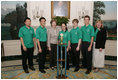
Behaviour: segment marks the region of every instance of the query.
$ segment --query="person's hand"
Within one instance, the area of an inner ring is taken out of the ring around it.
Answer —
[[[89,51],[91,51],[91,47],[89,45],[88,50]]]
[[[43,49],[39,48],[39,53],[42,53],[42,50]]]
[[[79,51],[79,46],[77,46],[76,51]]]
[[[102,52],[102,48],[100,48],[99,51]]]
[[[23,50],[26,51],[27,51],[27,49],[24,45],[23,47]]]
[[[66,49],[68,53],[69,49],[69,48]]]
[[[49,46],[48,50],[51,51],[51,48]]]
[[[70,51],[71,49],[70,45],[69,47],[68,47]]]
[[[36,48],[36,46],[34,46],[34,51]]]

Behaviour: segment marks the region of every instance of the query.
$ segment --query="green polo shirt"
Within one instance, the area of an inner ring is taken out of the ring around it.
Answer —
[[[99,30],[98,29],[97,27],[96,30],[94,33],[94,43],[96,41],[96,37]]]
[[[63,30],[59,32],[58,40],[59,38],[59,41],[61,36],[60,35],[62,32],[63,36],[63,43],[66,43],[68,46],[68,41],[70,41],[70,35],[68,31],[63,31]]]
[[[39,41],[46,42],[47,40],[47,30],[44,26],[44,28],[40,26],[36,29],[36,39],[39,39]]]
[[[82,41],[92,42],[91,41],[91,37],[94,37],[94,27],[89,24],[90,25],[86,26],[85,25],[81,27],[82,35]]]
[[[34,44],[33,39],[35,36],[34,30],[31,26],[29,29],[24,25],[24,26],[20,28],[19,33],[19,37],[22,37],[24,42],[24,44],[26,48],[30,48],[34,47]]]
[[[82,37],[82,33],[80,28],[78,27],[74,28],[72,28],[70,32],[71,43],[78,43],[79,39],[83,38]]]

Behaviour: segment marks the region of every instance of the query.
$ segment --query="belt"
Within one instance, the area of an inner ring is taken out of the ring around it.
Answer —
[[[83,41],[82,44],[89,44],[91,42]]]
[[[73,45],[79,44],[77,43],[70,43]]]
[[[46,43],[46,41],[40,41],[40,43]]]

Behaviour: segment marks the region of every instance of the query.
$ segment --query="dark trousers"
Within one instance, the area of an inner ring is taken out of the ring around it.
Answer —
[[[33,66],[33,57],[34,47],[32,48],[27,48],[27,51],[25,51],[23,50],[23,46],[21,46],[22,58],[22,65],[24,70],[28,70],[28,67],[29,65],[29,68]],[[27,59],[28,61],[28,66],[27,65]]]
[[[65,47],[62,47],[62,53],[63,57],[62,58],[65,59]],[[69,68],[69,55],[67,51],[67,68]],[[61,59],[61,48],[59,45],[59,59]],[[63,67],[65,67],[65,61],[62,62]]]
[[[45,42],[40,42],[40,44],[42,51],[41,53],[38,53],[38,58],[39,70],[44,69],[45,65],[44,67],[45,63],[46,57],[47,46],[47,43]]]
[[[80,60],[80,50],[78,51],[76,51],[76,49],[78,45],[78,43],[72,43],[71,46],[71,55],[72,63],[75,68],[79,68]]]
[[[82,57],[83,57],[82,61],[82,65],[85,67],[87,67],[87,69],[91,71],[92,69],[92,48],[91,51],[88,51],[88,48],[90,44],[90,42],[82,42],[81,49],[82,47],[81,51],[82,49]]]
[[[57,44],[51,44],[51,51],[49,51],[50,57],[50,67],[52,67],[56,66],[56,61],[57,55],[56,57],[57,53]]]

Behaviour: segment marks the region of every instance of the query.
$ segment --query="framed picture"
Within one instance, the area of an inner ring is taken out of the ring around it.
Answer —
[[[18,34],[19,30],[24,24],[24,18],[27,17],[27,2],[25,1],[1,1],[1,40],[19,40]]]
[[[57,16],[70,18],[70,1],[51,1],[51,18],[53,18]]]

